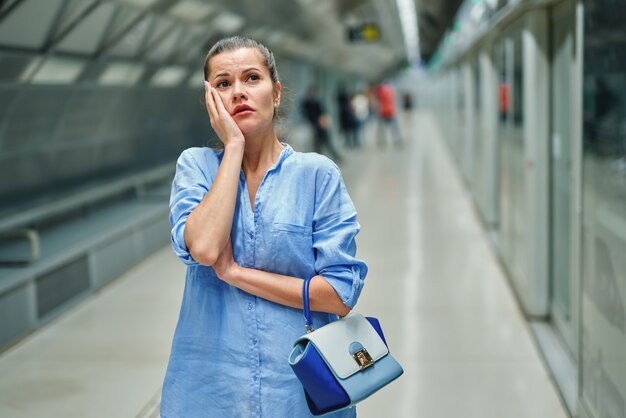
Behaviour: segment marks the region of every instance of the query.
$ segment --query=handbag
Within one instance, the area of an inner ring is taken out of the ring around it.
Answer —
[[[365,399],[403,374],[402,366],[394,359],[389,350],[379,322],[376,318],[365,317],[355,311],[316,330],[312,325],[309,301],[310,277],[303,281],[303,300],[306,334],[297,339],[288,360],[291,367],[303,386],[308,407],[313,415],[318,416],[348,408]]]

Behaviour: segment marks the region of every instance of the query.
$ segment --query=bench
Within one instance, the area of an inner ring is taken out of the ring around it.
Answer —
[[[0,350],[62,313],[82,298],[99,289],[150,254],[168,244],[169,226],[167,218],[169,191],[176,164],[172,162],[157,167],[95,184],[91,184],[9,214],[0,215],[0,315],[3,324],[0,328]]]

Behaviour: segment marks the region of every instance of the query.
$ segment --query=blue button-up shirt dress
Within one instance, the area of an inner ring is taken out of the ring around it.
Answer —
[[[179,158],[171,192],[170,209],[171,236],[174,252],[188,266],[182,304],[162,392],[161,413],[162,417],[256,417],[287,418],[310,417],[301,385],[288,364],[288,357],[295,339],[304,333],[303,311],[262,299],[221,281],[212,268],[199,264],[191,257],[184,240],[186,219],[210,189],[224,152],[206,148],[189,148]],[[353,307],[359,297],[367,271],[366,263],[355,258],[356,248],[355,238],[360,228],[354,206],[347,192],[338,167],[329,159],[318,154],[297,152],[285,144],[277,163],[269,169],[257,192],[252,210],[244,176],[241,171],[231,235],[234,259],[241,266],[301,278],[320,273],[333,287],[346,306]],[[314,325],[318,327],[337,319],[334,315],[316,312],[313,316]],[[333,413],[329,417],[355,417],[355,408]]]

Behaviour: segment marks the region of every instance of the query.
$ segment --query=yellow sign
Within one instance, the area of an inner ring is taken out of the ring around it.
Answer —
[[[373,24],[364,24],[361,31],[363,40],[367,41],[368,42],[374,42],[378,41],[380,37],[380,33],[377,25]]]
[[[378,25],[374,23],[365,23],[353,27],[349,27],[347,32],[349,40],[353,42],[363,41],[368,42],[376,42],[380,40],[380,31]]]

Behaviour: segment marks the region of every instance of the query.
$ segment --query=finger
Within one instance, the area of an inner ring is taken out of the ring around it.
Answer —
[[[221,113],[227,113],[223,102],[220,95],[219,95],[215,89],[212,89],[214,93],[216,110]]]
[[[205,81],[205,103],[211,119],[212,121],[217,115],[217,111],[215,107],[215,104],[212,92],[213,89],[209,83]]]

